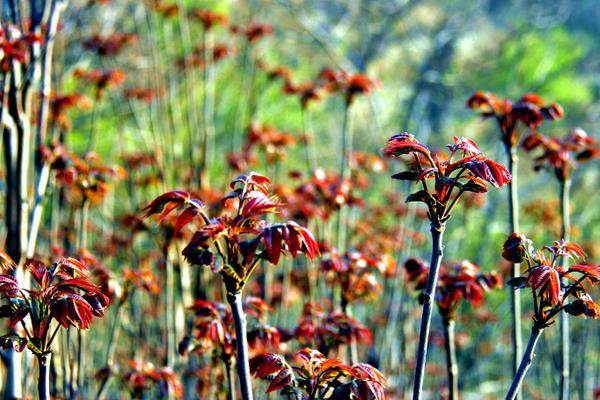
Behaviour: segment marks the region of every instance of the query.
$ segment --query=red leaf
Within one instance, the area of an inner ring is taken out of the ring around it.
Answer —
[[[9,255],[2,251],[0,251],[0,272],[4,274],[10,272],[12,272],[16,267],[16,265],[12,259]]]
[[[477,155],[481,153],[481,151],[475,141],[469,138],[462,137],[460,138],[455,136],[453,137],[454,145],[447,145],[448,149],[453,153],[460,150],[469,155]]]
[[[496,188],[500,188],[510,182],[512,177],[509,171],[505,167],[494,161],[484,157],[479,157],[471,161],[465,163],[465,167],[477,177],[483,179],[491,184]]]
[[[186,225],[192,221],[195,217],[199,215],[200,209],[194,206],[190,206],[181,213],[176,220],[174,228],[174,233],[176,234]]]
[[[270,393],[278,390],[290,385],[293,378],[293,374],[291,368],[285,368],[280,371],[273,379],[266,391],[266,393]]]
[[[522,262],[530,250],[532,245],[531,241],[523,235],[519,235],[516,233],[512,233],[505,242],[503,246],[503,251],[502,255],[506,260],[514,263],[518,263]]]
[[[406,132],[397,134],[389,138],[383,152],[387,157],[397,157],[405,154],[414,153],[420,153],[429,157],[431,153],[428,147],[421,143],[411,134]]]
[[[257,377],[262,379],[267,377],[270,375],[277,373],[286,368],[286,364],[285,360],[281,355],[269,353],[265,353],[252,358],[249,363],[251,372]]]
[[[277,265],[279,261],[281,254],[281,234],[280,234],[277,226],[272,226],[266,228],[263,232],[263,240],[268,259],[271,263]]]
[[[0,275],[0,295],[7,297],[14,297],[19,295],[20,288],[16,278],[11,275]]]
[[[156,214],[162,213],[161,219],[164,219],[165,215],[182,205],[191,197],[189,193],[182,191],[172,191],[163,194],[159,196],[150,203],[145,207],[144,206],[143,211],[146,211],[145,216],[146,217]],[[170,205],[170,207],[166,213],[163,211],[166,205]]]
[[[570,267],[568,272],[578,272],[584,274],[594,283],[600,282],[600,265],[591,265],[575,264]]]

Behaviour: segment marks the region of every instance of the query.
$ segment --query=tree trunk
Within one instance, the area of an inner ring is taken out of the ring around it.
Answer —
[[[530,367],[535,356],[534,352],[538,341],[543,332],[543,328],[541,328],[534,326],[524,354],[516,374],[509,390],[504,400],[514,400],[520,391],[525,377]]]
[[[246,320],[243,308],[241,291],[233,293],[227,293],[227,299],[231,308],[235,324],[237,351],[237,366],[240,383],[240,389],[243,400],[252,400],[253,398],[250,373],[246,327]]]
[[[443,252],[443,235],[445,227],[444,224],[436,223],[431,223],[432,250],[427,287],[424,294],[424,298],[423,309],[419,333],[419,342],[416,357],[416,365],[414,379],[413,396],[413,400],[420,400],[422,397],[422,393],[425,374],[425,369],[430,329],[432,309]]]

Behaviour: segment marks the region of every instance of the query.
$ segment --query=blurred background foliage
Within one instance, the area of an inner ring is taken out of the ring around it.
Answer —
[[[379,82],[379,89],[357,101],[349,118],[356,149],[378,153],[389,135],[406,130],[434,146],[450,142],[453,135],[473,137],[491,157],[504,162],[495,122],[482,122],[464,103],[478,89],[515,99],[528,92],[537,92],[549,101],[561,102],[567,112],[564,120],[543,126],[542,133],[561,136],[577,125],[596,137],[600,124],[600,10],[596,0],[467,0],[300,0],[214,1],[178,0],[180,11],[200,6],[226,13],[232,23],[245,24],[253,20],[270,23],[276,31],[250,50],[221,27],[211,33],[215,43],[227,43],[235,54],[219,62],[214,71],[215,155],[209,168],[219,188],[235,174],[228,169],[224,154],[243,141],[242,133],[250,118],[241,101],[253,97],[257,108],[252,119],[298,135],[302,130],[302,117],[296,97],[281,95],[281,87],[251,68],[249,57],[271,66],[284,65],[291,69],[295,83],[313,79],[323,67],[365,73]],[[138,150],[156,151],[151,142],[153,135],[176,138],[170,143],[176,154],[186,154],[185,132],[194,127],[185,119],[199,109],[201,73],[182,70],[176,63],[202,40],[202,28],[179,18],[168,18],[157,13],[144,1],[115,0],[106,5],[73,0],[63,19],[62,31],[57,39],[58,59],[55,80],[58,92],[84,90],[81,82],[73,78],[75,68],[119,68],[127,73],[125,87],[150,87],[162,95],[151,105],[124,98],[119,91],[109,91],[94,112],[75,113],[69,141],[79,152],[85,151],[91,127],[99,132],[97,151],[107,162],[118,162],[123,154]],[[465,399],[498,398],[507,386],[510,361],[507,290],[492,294],[488,307],[494,317],[483,324],[465,319],[458,325],[466,340],[460,346],[461,388]],[[507,233],[505,191],[491,194],[481,208],[458,211],[448,228],[448,259],[471,258],[486,270],[501,269],[500,247]],[[558,184],[548,172],[533,173],[530,155],[521,154],[522,231],[541,245],[557,238],[556,203]],[[597,261],[600,254],[600,208],[598,204],[598,161],[577,170],[573,186],[573,240],[582,242]],[[317,141],[319,166],[336,168],[344,104],[341,98],[329,98],[312,106],[310,126]],[[590,395],[600,373],[597,323],[585,328],[574,321],[574,377],[583,380],[577,396]],[[557,330],[550,329],[540,348],[528,388],[528,398],[549,399],[548,393],[556,393],[558,383],[556,346]],[[139,40],[115,57],[98,57],[82,48],[82,42],[92,34],[109,34],[116,31],[136,34]],[[373,186],[363,195],[368,203],[385,204],[384,191],[395,189],[407,194],[409,188],[391,181],[387,172],[371,178]],[[91,216],[97,220],[143,205],[124,200],[130,191],[123,184],[102,209]],[[353,313],[360,321],[372,325],[378,301],[357,306]],[[382,366],[392,386],[406,385],[411,379],[410,369],[391,371]],[[305,168],[302,150],[290,151],[283,171]],[[380,351],[393,358],[398,347],[381,350],[378,341],[368,356],[381,365]],[[172,190],[182,184],[175,164],[172,177],[163,189]],[[432,365],[444,358],[439,345],[432,350]],[[427,244],[400,256],[428,254]],[[416,310],[416,300],[408,295],[406,310]],[[159,190],[139,196],[149,201]],[[442,373],[432,385],[445,384]],[[426,232],[427,227],[421,223],[412,228]],[[583,365],[592,373],[582,377]],[[248,73],[257,75],[249,84]]]

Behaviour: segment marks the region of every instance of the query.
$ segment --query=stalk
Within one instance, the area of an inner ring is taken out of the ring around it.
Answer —
[[[175,361],[176,337],[176,333],[174,317],[174,303],[175,305],[174,296],[175,296],[174,289],[175,284],[174,277],[175,272],[172,258],[168,246],[165,246],[165,251],[164,255],[165,259],[165,276],[166,280],[165,293],[166,300],[165,301],[165,312],[167,336],[166,345],[167,365],[173,368]]]
[[[509,144],[505,145],[508,158],[508,168],[512,178],[509,184],[509,217],[511,232],[519,233],[519,221],[518,188],[518,162],[517,149]],[[516,290],[511,290],[511,310],[513,323],[512,330],[513,356],[513,378],[518,370],[522,352],[521,315],[521,308],[520,291]],[[512,264],[512,268],[511,272],[512,278],[520,277],[520,264]],[[516,395],[520,398],[520,393]]]
[[[231,360],[229,360],[225,362],[225,366],[227,379],[228,391],[228,400],[235,400],[235,377],[233,371],[232,364]]]
[[[534,352],[538,341],[543,332],[543,328],[538,327],[534,325],[524,354],[510,388],[504,400],[513,400],[517,398],[527,373],[535,356]]]
[[[50,400],[50,363],[51,357],[50,353],[45,355],[41,355],[37,357],[38,361],[39,370],[38,383],[38,392],[40,400]]]
[[[351,151],[352,145],[352,139],[348,129],[349,108],[349,104],[346,103],[344,110],[342,125],[342,139],[341,143],[340,172],[340,176],[342,179],[349,178],[349,169],[347,165],[347,160],[348,152]]]
[[[458,368],[456,352],[455,329],[455,321],[452,319],[444,319],[445,353],[446,351],[447,366],[448,384],[450,400],[459,400],[458,383]]]
[[[305,160],[309,173],[315,169],[316,163],[316,152],[314,140],[314,136],[310,130],[309,126],[308,121],[309,116],[307,107],[301,105],[300,109],[301,113],[302,125],[302,133],[305,137],[306,143],[304,147],[305,153]]]
[[[351,138],[349,138],[348,127],[349,105],[346,103],[344,110],[342,125],[342,138],[340,152],[341,152],[340,159],[340,167],[339,171],[340,179],[350,178],[350,170],[347,165],[347,154],[349,146],[351,146]],[[341,206],[338,212],[337,227],[337,247],[341,254],[344,250],[345,238],[345,232],[344,228],[346,225],[346,206]]]
[[[431,222],[432,250],[428,280],[427,287],[424,293],[424,298],[423,309],[419,333],[419,342],[416,357],[416,365],[414,379],[413,396],[413,400],[420,400],[422,397],[422,393],[425,374],[425,369],[432,313],[433,300],[435,295],[441,262],[443,255],[443,235],[445,227],[444,223],[435,222]]]
[[[84,378],[84,367],[85,363],[84,360],[86,351],[85,350],[84,330],[78,330],[77,333],[76,352],[77,364],[75,383],[76,388],[75,393],[81,395],[80,391],[82,390]],[[77,245],[78,249],[87,249],[87,226],[89,218],[89,201],[84,197],[80,212],[80,224],[78,234]]]
[[[237,365],[241,394],[243,400],[253,400],[249,362],[248,348],[246,328],[246,320],[243,308],[241,290],[233,293],[227,293],[227,299],[230,305],[234,319],[236,335],[237,355]]]
[[[561,360],[560,364],[561,368],[560,385],[560,400],[568,400],[570,397],[570,387],[569,383],[570,373],[570,343],[569,324],[568,313],[562,312],[559,320],[560,328],[560,342]],[[569,210],[570,200],[569,196],[571,184],[570,178],[560,181],[560,193],[561,215],[562,222],[561,235],[564,240],[570,240],[570,214]]]
[[[200,180],[201,186],[207,186],[209,182],[206,180],[207,170],[209,165],[208,154],[208,150],[211,132],[210,133],[209,122],[212,118],[212,113],[209,101],[209,73],[212,66],[212,52],[209,56],[209,50],[207,47],[207,43],[209,42],[208,33],[205,29],[201,36],[202,40],[203,56],[204,65],[202,75],[202,117],[200,142],[201,152],[200,164],[198,169],[196,178]]]
[[[117,342],[116,339],[118,336],[121,325],[120,322],[120,318],[122,307],[124,303],[123,301],[119,301],[117,305],[111,326],[110,337],[109,336],[107,355],[105,364],[107,367],[111,367],[113,363],[113,357]],[[101,383],[97,393],[95,399],[100,399],[103,395],[108,386],[107,384],[109,379],[108,375]]]

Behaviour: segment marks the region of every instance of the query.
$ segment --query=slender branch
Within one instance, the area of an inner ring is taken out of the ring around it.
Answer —
[[[518,193],[518,159],[516,147],[512,146],[506,142],[505,148],[508,159],[508,168],[512,178],[509,184],[509,219],[511,232],[519,233],[519,216]],[[515,376],[518,370],[522,352],[521,315],[521,303],[519,291],[511,290],[511,310],[513,322],[512,327],[513,359],[513,376]],[[520,276],[520,264],[512,264],[511,277],[516,278]],[[520,393],[516,395],[520,398]]]
[[[50,364],[51,354],[45,354],[37,356],[39,369],[38,382],[38,394],[40,400],[50,400]]]
[[[445,346],[447,365],[448,385],[450,400],[459,400],[458,383],[458,368],[456,352],[455,331],[455,320],[444,318],[444,326]]]
[[[559,337],[560,343],[560,365],[561,369],[560,382],[560,400],[568,400],[570,397],[570,386],[569,382],[570,374],[570,345],[569,322],[569,313],[563,312],[560,316],[559,325],[560,323],[560,333]],[[566,180],[560,182],[560,194],[561,214],[562,224],[561,230],[563,240],[570,240],[570,210],[569,212],[570,201],[569,196],[571,181],[568,177]],[[561,265],[565,260],[563,256]]]
[[[226,362],[225,360],[225,366],[227,379],[228,391],[228,395],[227,399],[230,400],[235,400],[235,376],[233,372],[232,364],[231,360],[227,360]]]
[[[245,315],[243,309],[241,290],[236,292],[227,294],[227,299],[230,305],[234,319],[236,335],[237,357],[237,367],[240,384],[240,389],[243,400],[253,400],[249,362],[248,348]]]
[[[543,328],[533,325],[532,332],[519,367],[507,394],[504,400],[512,400],[516,399],[524,381],[526,375],[530,367],[535,356],[534,352],[538,341],[543,332]]]
[[[444,223],[432,222],[431,226],[432,246],[432,250],[430,266],[427,287],[424,293],[423,313],[422,314],[419,335],[419,342],[416,357],[416,365],[414,379],[413,396],[413,400],[420,400],[422,396],[423,385],[425,376],[425,369],[430,329],[433,301],[435,294],[441,261],[443,256],[443,235],[445,227]]]

